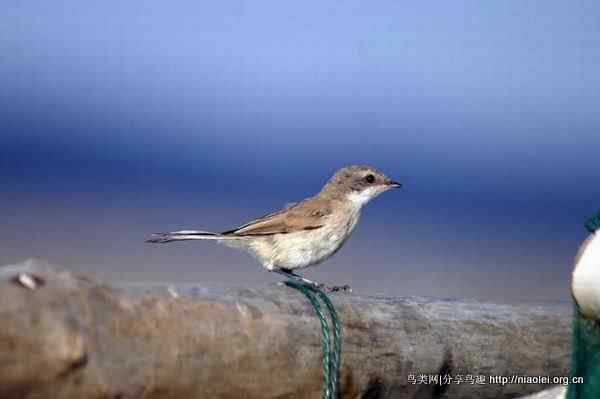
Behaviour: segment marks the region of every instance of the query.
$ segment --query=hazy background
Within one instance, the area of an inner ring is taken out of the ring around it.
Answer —
[[[388,193],[367,206],[355,235],[335,257],[306,275],[326,283],[351,284],[358,293],[476,298],[505,302],[567,299],[571,261],[584,234],[583,221],[600,208],[600,3],[593,1],[459,1],[447,2],[355,1],[333,2],[229,1],[101,1],[3,1],[0,26],[0,265],[36,256],[111,280],[214,281],[236,285],[273,283],[280,277],[264,272],[252,257],[211,243],[196,242],[154,246],[142,242],[147,233],[186,228],[223,230],[316,192],[335,169],[350,163],[370,163],[406,185],[403,190]]]

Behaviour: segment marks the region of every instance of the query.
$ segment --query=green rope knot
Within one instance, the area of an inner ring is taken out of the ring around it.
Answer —
[[[598,213],[587,220],[585,224],[586,229],[591,233],[594,233],[596,230],[600,229],[600,212],[598,212]]]
[[[586,318],[580,314],[579,309],[575,303],[573,315],[572,352],[571,373],[570,372],[571,379],[568,386],[566,399],[597,399],[600,395],[600,322]],[[583,383],[574,383],[573,377],[583,378]]]
[[[314,286],[295,281],[289,280],[284,283],[289,287],[293,288],[304,294],[310,302],[320,320],[322,332],[322,354],[323,380],[322,399],[337,399],[336,393],[338,386],[339,371],[341,355],[342,328],[335,308],[329,299],[326,293]],[[333,330],[333,348],[331,345],[331,334],[328,321],[320,303],[319,298],[323,302],[329,314]]]

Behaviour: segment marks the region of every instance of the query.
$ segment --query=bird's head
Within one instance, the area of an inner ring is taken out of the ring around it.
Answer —
[[[343,168],[337,171],[327,183],[323,189],[322,193],[343,198],[358,206],[362,206],[380,194],[392,188],[397,188],[403,185],[390,179],[384,174],[371,166],[365,165],[351,165]]]

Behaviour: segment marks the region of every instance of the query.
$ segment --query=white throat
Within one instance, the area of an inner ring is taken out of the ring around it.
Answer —
[[[353,192],[347,195],[346,197],[355,207],[360,208],[372,199],[376,194],[374,188],[370,187],[360,192]]]
[[[580,310],[585,316],[600,320],[600,235],[597,231],[592,237],[590,242],[588,243],[577,264],[573,273],[572,290]]]

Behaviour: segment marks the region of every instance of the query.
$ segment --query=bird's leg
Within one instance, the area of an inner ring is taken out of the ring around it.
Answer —
[[[281,268],[275,267],[277,268],[272,269],[272,271],[282,275],[290,279],[298,281],[305,284],[311,285],[318,288],[322,288],[324,286],[321,284],[305,278],[293,272],[289,269]]]
[[[273,271],[294,280],[322,289],[328,293],[341,292],[352,292],[350,285],[336,286],[326,286],[323,284],[315,282],[311,280],[305,278],[293,272],[292,270],[283,268],[275,268],[271,271]]]

